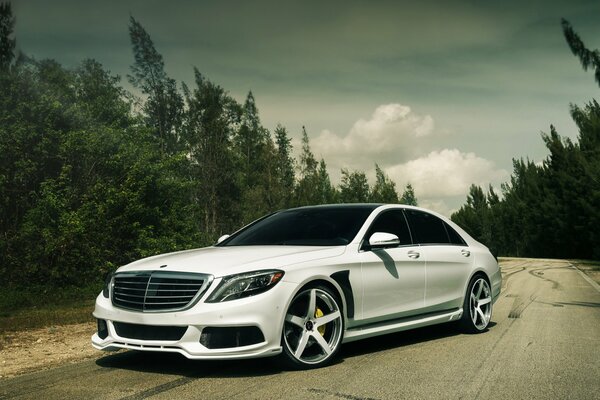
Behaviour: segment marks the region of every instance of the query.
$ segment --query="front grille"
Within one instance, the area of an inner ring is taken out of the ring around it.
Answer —
[[[192,306],[205,290],[212,279],[212,276],[203,274],[161,271],[145,271],[143,272],[125,272],[115,274],[112,291],[112,302],[117,307],[146,312],[155,312],[181,310]]]
[[[124,323],[115,321],[113,323],[116,332],[118,336],[125,338],[143,340],[172,341],[176,341],[181,339],[186,331],[188,327],[170,326],[160,326],[144,325]]]

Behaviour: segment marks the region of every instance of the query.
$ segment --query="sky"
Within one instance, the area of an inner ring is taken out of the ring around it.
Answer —
[[[548,154],[540,135],[554,125],[563,137],[577,138],[577,130],[569,115],[569,103],[582,105],[599,94],[591,71],[584,72],[564,40],[559,19],[566,17],[590,49],[600,48],[600,1],[375,1],[176,1],[147,0],[143,1],[12,0],[18,49],[36,58],[52,58],[71,68],[92,57],[123,78],[122,84],[131,90],[126,77],[133,59],[128,33],[129,16],[133,16],[145,27],[165,61],[167,73],[178,81],[193,83],[193,67],[242,102],[250,89],[255,96],[263,125],[272,131],[279,122],[288,129],[297,149],[303,125],[307,130],[315,157],[325,159],[333,182],[339,183],[341,168],[365,171],[372,182],[375,162],[394,180],[400,193],[409,181],[413,186],[420,205],[449,216],[464,203],[470,184],[498,187],[510,179],[513,158],[526,158],[541,163]]]

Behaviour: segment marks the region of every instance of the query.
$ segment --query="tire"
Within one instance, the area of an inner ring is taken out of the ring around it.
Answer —
[[[344,329],[344,321],[340,299],[329,288],[322,286],[304,288],[294,296],[286,313],[282,333],[281,341],[283,350],[280,357],[285,367],[293,369],[310,369],[323,367],[331,363],[335,358],[341,346]]]
[[[471,280],[468,286],[463,305],[463,313],[459,323],[461,330],[466,333],[476,334],[486,331],[491,319],[492,311],[492,297],[489,283],[483,275],[476,275]]]

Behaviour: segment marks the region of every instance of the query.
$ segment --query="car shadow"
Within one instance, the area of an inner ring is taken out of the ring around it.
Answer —
[[[117,353],[108,355],[96,360],[96,364],[103,368],[129,370],[140,372],[157,373],[173,375],[190,378],[215,377],[225,378],[248,377],[254,377],[279,374],[286,371],[275,359],[269,358],[242,360],[190,360],[177,353],[167,353],[135,351],[122,351]],[[333,364],[339,364],[349,359],[383,351],[446,338],[456,336],[461,334],[454,324],[442,324],[413,330],[389,334],[345,344],[341,348],[337,359]],[[490,322],[490,327],[494,326],[495,322]]]
[[[214,377],[254,377],[277,374],[283,370],[269,359],[229,360],[191,360],[178,353],[171,353],[149,352],[130,350],[108,355],[95,361],[97,365],[104,368],[129,370],[138,372],[157,373],[191,378]]]

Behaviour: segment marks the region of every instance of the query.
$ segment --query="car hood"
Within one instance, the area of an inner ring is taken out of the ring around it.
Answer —
[[[131,263],[118,269],[118,272],[133,271],[149,271],[154,270],[192,272],[211,274],[217,277],[244,272],[265,269],[283,269],[287,266],[303,262],[316,260],[338,256],[344,253],[346,246],[325,247],[321,246],[228,246],[224,247],[209,247],[159,255],[139,260]]]

